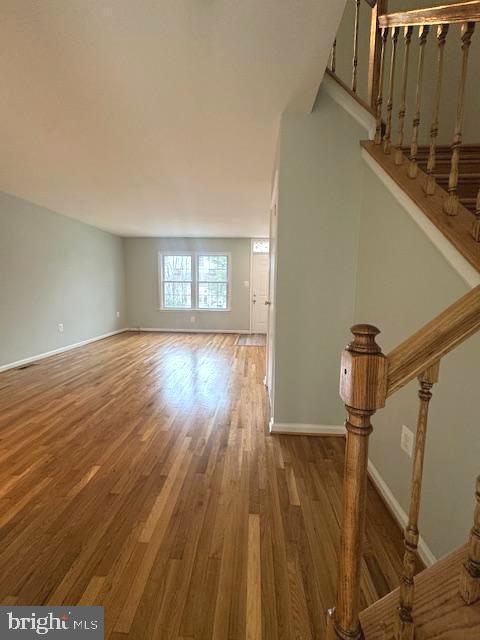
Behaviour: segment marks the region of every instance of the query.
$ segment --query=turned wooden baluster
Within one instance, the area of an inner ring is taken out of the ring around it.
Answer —
[[[351,87],[353,92],[356,93],[357,87],[357,77],[358,55],[358,43],[359,21],[360,4],[360,0],[355,0],[355,12],[354,35],[353,57],[352,64],[352,83]]]
[[[464,112],[465,90],[468,65],[468,58],[471,41],[475,26],[475,22],[469,22],[462,25],[462,63],[460,81],[458,90],[456,119],[454,137],[452,147],[452,155],[448,191],[449,195],[444,202],[444,211],[449,215],[456,215],[458,212],[458,198],[457,191],[459,172],[459,168],[460,150],[462,142],[462,131]]]
[[[472,230],[472,234],[474,238],[477,242],[480,242],[480,188],[477,195],[476,203],[475,220],[473,224]]]
[[[385,51],[388,32],[388,28],[382,28],[381,33],[381,48],[379,68],[378,89],[378,93],[376,101],[376,125],[375,144],[381,144],[382,138],[382,115],[383,93],[383,83],[384,69]]]
[[[438,381],[439,363],[435,363],[419,376],[420,387],[419,391],[420,405],[418,417],[411,485],[411,498],[408,523],[404,533],[404,540],[405,548],[403,574],[400,586],[400,605],[398,611],[397,640],[414,640],[414,624],[412,614],[414,595],[414,579],[416,564],[416,555],[419,537],[418,524],[426,437],[429,403],[432,396],[431,388]]]
[[[362,637],[359,619],[360,599],[360,577],[366,505],[368,450],[369,435],[373,431],[370,418],[377,410],[385,405],[386,393],[386,360],[375,340],[380,330],[370,325],[355,325],[351,330],[355,338],[346,348],[342,355],[340,385],[340,395],[346,406],[347,414],[346,428],[347,436],[345,456],[343,518],[339,555],[339,566],[336,609],[329,611],[327,638],[358,640]]]
[[[378,26],[378,17],[387,13],[388,5],[387,0],[377,0],[373,5],[371,13],[370,36],[369,62],[368,69],[368,101],[372,109],[376,110],[377,99],[379,91],[379,77],[382,47],[382,33]]]
[[[336,50],[337,42],[335,37],[332,47],[331,52],[331,59],[330,70],[334,73],[335,73],[336,65]]]
[[[413,31],[413,26],[408,26],[404,28],[404,40],[405,44],[404,51],[402,78],[401,103],[398,116],[398,136],[395,154],[395,164],[398,165],[402,164],[404,158],[402,149],[404,138],[404,126],[406,110],[406,103],[407,87],[409,63],[409,58],[411,39]]]
[[[423,79],[424,62],[425,52],[425,46],[429,30],[429,25],[422,25],[419,30],[419,54],[417,72],[417,80],[415,106],[415,111],[413,123],[413,129],[409,161],[408,174],[410,178],[415,178],[418,173],[417,157],[418,149],[418,142],[420,122]]]
[[[439,113],[441,93],[443,70],[444,51],[449,24],[439,25],[437,29],[438,56],[437,61],[437,73],[436,86],[434,98],[431,129],[430,132],[430,143],[429,156],[427,166],[427,175],[424,187],[425,192],[430,195],[434,195],[436,184],[435,178],[433,173],[436,165],[436,144],[439,128]]]
[[[480,476],[478,476],[476,483],[476,506],[474,516],[474,525],[471,531],[470,538],[468,558],[462,569],[460,580],[460,594],[465,602],[470,605],[480,600]]]
[[[389,95],[387,105],[387,117],[384,141],[384,153],[389,154],[391,150],[391,139],[392,121],[393,99],[395,75],[397,48],[398,37],[400,29],[399,27],[395,27],[392,31],[392,44],[389,83]]]

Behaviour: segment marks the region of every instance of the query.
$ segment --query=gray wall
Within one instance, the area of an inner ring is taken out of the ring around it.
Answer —
[[[0,192],[0,366],[123,328],[126,324],[123,242],[120,238],[57,214],[33,204]],[[59,333],[58,325],[61,321],[64,325],[64,333]],[[118,310],[121,315],[120,320],[115,316]]]
[[[355,270],[358,238],[361,161],[358,140],[367,137],[367,132],[336,104],[323,88],[319,94],[314,113],[307,115],[287,114],[282,118],[280,139],[278,213],[278,264],[276,294],[276,325],[274,418],[276,423],[339,425],[343,423],[344,412],[338,396],[339,355],[345,343],[345,329],[352,324],[354,312]]]
[[[363,169],[363,195],[355,313],[356,321],[373,323],[383,331],[378,340],[386,353],[469,290],[464,282],[369,168],[366,164]],[[480,470],[480,431],[475,401],[478,388],[480,353],[480,335],[471,339],[442,361],[439,382],[433,390],[426,455],[420,531],[431,549],[438,557],[466,541],[473,515],[473,495],[475,478]],[[409,503],[411,460],[400,448],[401,426],[405,424],[415,431],[418,406],[417,383],[413,382],[388,400],[387,407],[373,417],[374,430],[371,440],[370,459],[406,511]]]
[[[349,327],[355,322],[370,322],[383,330],[378,340],[386,353],[465,293],[469,287],[362,159],[358,141],[368,135],[322,88],[315,111],[311,116],[285,116],[282,122],[279,164],[278,258],[274,419],[276,423],[311,424],[342,424],[345,415],[338,393],[340,351],[350,339]],[[422,500],[421,533],[434,554],[441,556],[466,541],[472,521],[474,481],[479,472],[480,436],[475,405],[480,357],[480,337],[476,337],[445,358],[432,403]],[[418,406],[417,385],[412,383],[389,399],[385,409],[375,414],[370,459],[404,510],[408,511],[412,460],[400,449],[400,436],[403,423],[415,431]]]
[[[151,328],[160,329],[225,331],[230,330],[248,331],[250,326],[250,289],[244,285],[250,281],[250,256],[251,248],[250,239],[244,238],[207,239],[193,238],[127,238],[125,244],[126,272],[128,296],[128,323],[131,328]],[[159,251],[182,251],[231,252],[232,295],[231,296],[231,311],[164,311],[159,308],[158,255]],[[190,322],[193,315],[195,322]]]

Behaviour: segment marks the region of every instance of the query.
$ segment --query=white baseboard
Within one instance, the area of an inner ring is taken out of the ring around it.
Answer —
[[[237,330],[229,329],[194,329],[196,328],[189,329],[167,328],[151,328],[140,327],[136,328],[130,328],[126,330],[136,332],[151,332],[174,333],[198,333],[221,334],[251,334],[250,330],[241,329]]]
[[[334,436],[345,435],[346,431],[344,426],[326,425],[299,424],[293,423],[276,423],[272,417],[269,423],[270,433],[275,434]],[[369,459],[368,466],[368,472],[370,477],[376,488],[390,509],[401,528],[404,529],[408,521],[408,516],[401,506],[380,474],[371,461]],[[418,547],[418,554],[427,567],[431,566],[438,560],[429,548],[424,539],[420,536]]]
[[[344,426],[336,425],[323,425],[309,424],[287,423],[277,423],[271,418],[269,425],[270,433],[275,434],[307,435],[338,436],[344,436],[346,432]]]
[[[96,341],[101,340],[114,335],[128,331],[125,327],[124,329],[117,330],[98,336],[53,350],[46,352],[4,365],[0,365],[0,372],[19,367],[33,362],[83,346]]]
[[[371,479],[379,492],[391,510],[398,523],[404,528],[408,521],[408,516],[399,503],[378,471],[369,459],[368,466],[368,471]],[[424,539],[420,536],[418,547],[418,554],[427,567],[431,566],[438,560],[427,545]]]

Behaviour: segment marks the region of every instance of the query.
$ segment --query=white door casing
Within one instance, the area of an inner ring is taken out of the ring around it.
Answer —
[[[275,288],[276,282],[277,254],[277,232],[278,220],[277,216],[278,194],[278,172],[275,176],[272,198],[270,219],[269,272],[269,292],[267,346],[266,353],[266,384],[268,391],[272,414],[274,405],[275,347],[275,324],[276,302]]]

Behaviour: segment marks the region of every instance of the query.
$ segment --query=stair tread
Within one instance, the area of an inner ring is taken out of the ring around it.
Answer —
[[[467,554],[467,544],[445,557],[419,574],[415,580],[415,603],[414,607],[415,633],[415,640],[480,640],[480,602],[467,606],[458,593],[460,571]],[[360,613],[360,618],[365,640],[389,640],[394,637],[394,626],[399,598],[399,588]],[[386,623],[386,636],[383,623]]]

